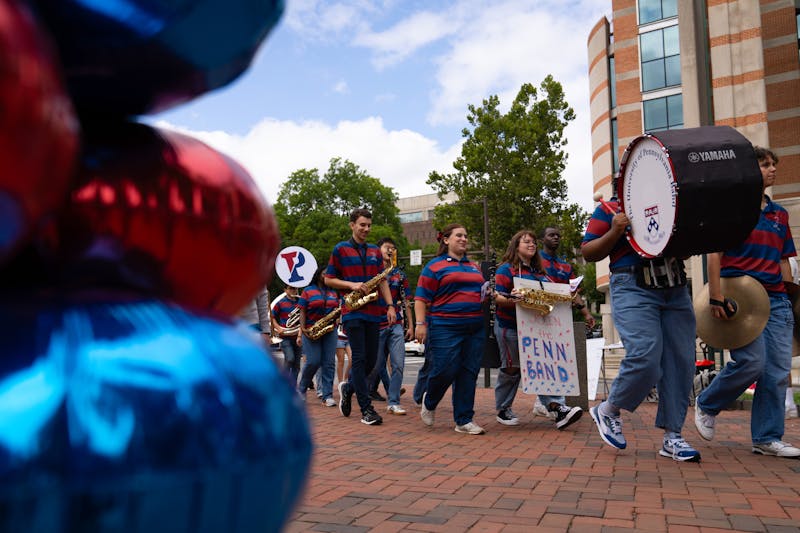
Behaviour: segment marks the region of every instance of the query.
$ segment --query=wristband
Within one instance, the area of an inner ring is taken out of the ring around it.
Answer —
[[[426,325],[426,322],[415,322],[415,325]]]

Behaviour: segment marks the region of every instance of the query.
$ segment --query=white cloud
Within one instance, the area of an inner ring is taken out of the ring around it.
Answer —
[[[350,91],[347,82],[344,80],[340,80],[334,84],[333,89],[334,92],[340,94],[349,94]]]
[[[434,13],[426,11],[413,14],[408,18],[403,20],[388,30],[381,32],[375,32],[367,31],[357,35],[353,42],[356,45],[371,48],[375,56],[372,63],[379,69],[396,64],[409,56],[422,46],[439,40],[457,31],[458,25],[453,23],[448,13]]]
[[[436,142],[418,133],[407,130],[388,131],[380,118],[372,117],[357,121],[343,121],[333,126],[317,121],[299,122],[264,119],[242,137],[219,131],[209,132],[188,130],[160,121],[156,126],[176,129],[200,139],[237,160],[250,172],[269,201],[275,202],[281,184],[294,170],[316,168],[323,174],[328,168],[331,157],[339,157],[352,161],[385,185],[393,188],[401,197],[421,195],[434,192],[425,182],[430,171],[453,172],[452,163],[460,152],[460,143],[443,149]]]

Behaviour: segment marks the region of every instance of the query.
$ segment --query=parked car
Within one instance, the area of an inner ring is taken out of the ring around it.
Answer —
[[[424,344],[421,344],[415,340],[405,343],[405,351],[407,355],[416,356],[424,356],[425,347]]]

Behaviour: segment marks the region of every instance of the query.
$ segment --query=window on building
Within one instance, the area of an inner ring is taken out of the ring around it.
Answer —
[[[401,223],[419,222],[423,220],[421,211],[416,212],[404,213],[399,214],[399,218]]]
[[[619,159],[618,155],[619,151],[619,143],[617,125],[617,118],[612,118],[610,122],[611,130],[611,140],[612,162],[612,174],[616,174],[619,168]]]
[[[610,92],[609,96],[610,100],[610,108],[616,108],[616,91],[615,68],[615,60],[614,56],[610,56],[608,65],[609,71],[609,78]]]
[[[639,24],[645,24],[656,21],[677,16],[677,0],[639,0]]]
[[[649,132],[671,129],[677,129],[683,126],[682,94],[677,94],[664,97],[647,100],[643,101],[644,131]]]
[[[674,25],[666,28],[640,34],[641,71],[642,87],[643,92],[674,86],[681,84],[680,57],[678,26]]]

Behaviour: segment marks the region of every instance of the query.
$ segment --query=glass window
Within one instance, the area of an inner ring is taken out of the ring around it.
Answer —
[[[610,92],[609,96],[610,100],[610,108],[616,108],[616,91],[615,68],[615,59],[612,55],[609,59],[609,78]]]
[[[677,0],[639,0],[639,24],[644,24],[668,18],[677,16]]]
[[[611,121],[611,141],[613,174],[616,174],[619,168],[619,143],[617,125],[617,119],[613,118]]]
[[[683,124],[682,103],[682,95],[679,94],[666,97],[643,101],[644,125],[645,132],[682,128]]]
[[[640,34],[640,43],[642,88],[643,92],[679,85],[681,81],[680,64],[680,51],[678,37],[678,25]]]
[[[422,213],[420,210],[419,212],[403,213],[398,215],[401,223],[417,222],[422,221]]]

